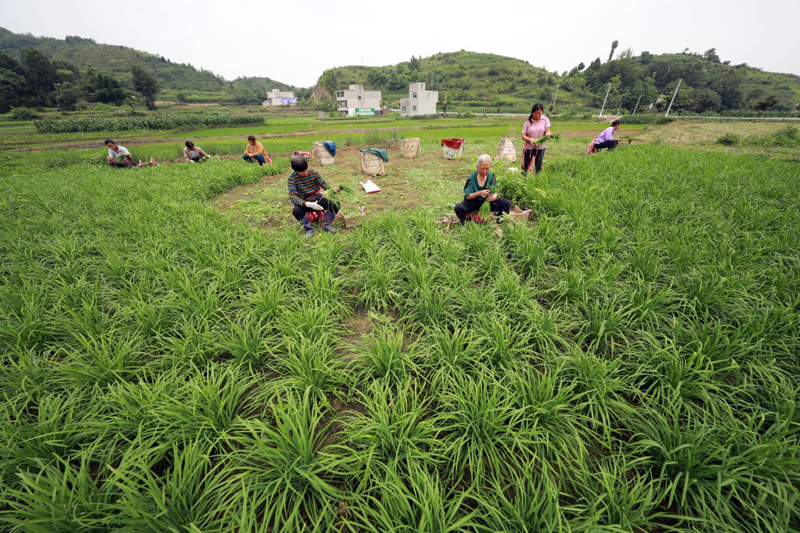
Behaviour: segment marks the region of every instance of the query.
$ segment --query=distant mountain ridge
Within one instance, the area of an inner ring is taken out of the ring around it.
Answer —
[[[587,59],[588,67],[581,63],[571,70],[560,74],[536,67],[523,60],[492,54],[462,51],[450,53],[439,53],[426,58],[412,57],[410,61],[383,67],[347,66],[327,69],[318,80],[317,90],[324,88],[329,93],[346,88],[350,84],[361,84],[370,90],[381,90],[386,102],[395,102],[407,94],[409,82],[426,82],[429,89],[439,90],[440,103],[447,97],[453,107],[522,108],[538,101],[546,105],[557,97],[558,105],[599,108],[607,98],[608,108],[633,110],[637,104],[662,106],[665,100],[662,96],[671,95],[681,83],[673,109],[699,113],[715,113],[736,110],[791,112],[797,110],[800,103],[800,77],[792,74],[773,73],[745,65],[731,65],[720,60],[712,48],[704,54],[652,54],[646,51],[635,57],[630,51],[610,61]]]
[[[440,103],[446,96],[449,101],[468,102],[480,102],[490,105],[513,105],[522,100],[550,100],[558,82],[559,75],[532,65],[526,61],[505,56],[461,50],[457,52],[439,53],[426,58],[412,57],[409,61],[381,67],[347,66],[325,70],[317,84],[331,93],[346,88],[350,84],[361,84],[372,90],[381,90],[387,100],[395,100],[408,95],[408,83],[425,82],[428,89],[440,91]]]
[[[130,66],[137,65],[151,73],[170,97],[186,97],[195,92],[207,93],[202,101],[235,101],[239,103],[256,103],[271,89],[294,91],[298,99],[325,99],[352,84],[361,84],[370,90],[381,90],[386,103],[395,104],[408,93],[408,83],[425,82],[430,89],[439,91],[439,111],[447,104],[452,111],[461,108],[522,111],[535,102],[550,103],[556,98],[559,107],[573,106],[577,109],[599,108],[607,98],[608,109],[632,110],[637,106],[663,105],[680,85],[673,110],[700,113],[724,113],[738,109],[758,113],[767,111],[796,112],[800,107],[800,76],[768,72],[746,65],[732,65],[720,60],[713,48],[704,54],[689,53],[656,55],[645,51],[634,57],[630,49],[609,62],[588,58],[570,71],[550,72],[523,60],[494,54],[464,51],[438,53],[426,58],[412,56],[409,61],[380,67],[346,66],[324,70],[314,88],[300,88],[265,77],[251,76],[230,80],[188,64],[173,63],[167,58],[118,45],[97,44],[94,40],[75,36],[59,39],[18,34],[0,27],[0,49],[17,58],[25,48],[33,48],[53,60],[61,60],[81,68],[91,65],[98,70],[110,73],[130,88]]]
[[[231,82],[210,71],[196,68],[190,64],[175,63],[164,57],[122,46],[97,43],[93,40],[75,36],[68,36],[64,39],[45,37],[36,37],[29,34],[17,34],[0,27],[0,48],[19,60],[23,49],[32,48],[41,52],[51,59],[63,60],[80,68],[91,65],[96,69],[112,74],[116,79],[127,80],[130,74],[130,67],[135,64],[149,71],[155,77],[162,88],[184,91],[218,92],[226,89],[231,83],[236,84],[242,83],[249,87],[255,85],[284,90],[293,90],[292,86],[266,78],[241,78]]]

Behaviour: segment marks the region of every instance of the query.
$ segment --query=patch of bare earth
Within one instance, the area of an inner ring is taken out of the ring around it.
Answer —
[[[636,135],[639,140],[650,142],[666,142],[672,144],[704,144],[713,145],[720,136],[730,133],[738,134],[743,137],[754,136],[762,136],[772,134],[782,128],[786,127],[786,123],[776,122],[734,121],[704,122],[693,121],[677,121],[663,126],[651,126]]]
[[[385,176],[369,176],[361,170],[359,147],[342,147],[337,149],[336,160],[333,165],[322,166],[313,161],[309,165],[317,171],[329,185],[346,185],[357,193],[342,200],[341,212],[348,217],[359,215],[361,206],[369,216],[387,211],[406,210],[419,206],[426,191],[421,188],[418,180],[413,178],[413,172],[421,166],[433,162],[445,168],[457,163],[440,158],[441,153],[427,155],[412,160],[403,158],[397,148],[389,149],[389,162],[385,164]],[[246,221],[268,230],[290,227],[295,224],[291,214],[292,207],[288,199],[286,184],[291,171],[288,167],[286,172],[275,176],[265,176],[256,184],[236,188],[213,199],[211,203],[215,208],[239,221]],[[256,197],[265,203],[280,204],[280,208],[254,216],[244,206],[251,206]],[[379,193],[365,194],[360,184],[371,179],[382,189]],[[458,190],[463,178],[458,178],[454,183],[454,204],[458,197]],[[347,231],[338,219],[334,225]]]

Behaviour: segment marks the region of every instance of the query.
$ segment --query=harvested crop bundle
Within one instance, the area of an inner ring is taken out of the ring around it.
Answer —
[[[549,136],[545,135],[540,137],[534,140],[534,144],[538,145],[544,143],[545,141],[552,140],[561,140],[563,136],[559,133],[554,133]]]
[[[484,201],[480,207],[478,213],[480,217],[483,221],[489,221],[491,217],[491,206],[489,201]]]

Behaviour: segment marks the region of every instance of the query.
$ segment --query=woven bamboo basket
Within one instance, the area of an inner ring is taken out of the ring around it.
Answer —
[[[494,159],[496,161],[503,159],[507,160],[510,162],[515,162],[517,158],[516,151],[513,145],[513,142],[509,139],[502,139],[499,144]]]
[[[443,150],[443,154],[446,159],[454,159],[462,157],[463,153],[464,147],[466,143],[465,142],[460,145],[459,149],[455,149],[445,145],[442,146]]]
[[[335,158],[325,147],[322,142],[313,142],[312,149],[312,153],[313,157],[319,164],[324,166],[333,164],[335,162]]]
[[[381,176],[385,175],[384,162],[382,158],[372,153],[361,151],[360,153],[362,170],[367,174],[372,176],[381,175]]]
[[[399,140],[400,148],[402,156],[406,158],[412,159],[417,157],[419,150],[420,142],[420,138],[407,138]]]

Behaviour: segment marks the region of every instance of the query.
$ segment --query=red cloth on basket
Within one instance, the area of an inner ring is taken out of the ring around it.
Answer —
[[[453,138],[455,139],[441,139],[441,145],[449,147],[455,149],[459,149],[465,141],[464,139]]]

